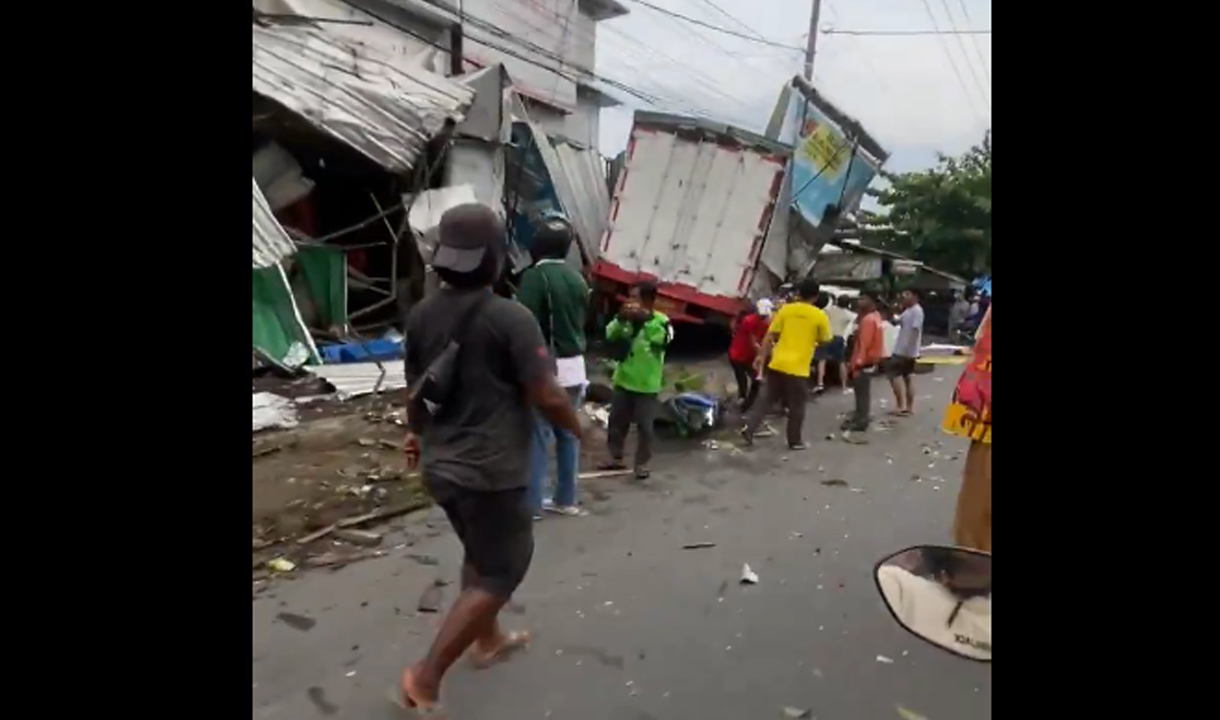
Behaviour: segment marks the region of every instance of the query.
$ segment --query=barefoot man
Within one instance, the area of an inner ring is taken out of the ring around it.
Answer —
[[[431,264],[445,285],[439,292],[413,307],[406,323],[406,375],[409,383],[408,432],[405,444],[408,468],[422,463],[425,486],[447,516],[464,550],[460,592],[424,658],[404,672],[400,686],[403,704],[427,713],[439,708],[441,681],[447,670],[465,652],[475,668],[485,668],[528,643],[528,633],[502,631],[496,618],[528,571],[533,552],[532,513],[528,492],[533,418],[531,406],[555,426],[579,438],[582,431],[570,397],[556,381],[555,368],[537,320],[524,306],[490,292],[503,267],[505,232],[499,217],[484,205],[465,204],[446,211],[439,224],[439,243]],[[427,384],[450,387],[441,404],[419,398]]]

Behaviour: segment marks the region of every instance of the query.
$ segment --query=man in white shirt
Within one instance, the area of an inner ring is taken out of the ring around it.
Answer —
[[[817,364],[817,379],[816,392],[824,392],[824,380],[827,363],[832,362],[836,364],[841,388],[847,392],[847,370],[845,362],[846,342],[857,315],[849,309],[850,299],[845,295],[840,295],[834,303],[828,302],[825,310],[830,322],[833,339],[829,344],[818,347],[816,354]]]
[[[949,312],[949,329],[950,339],[955,338],[958,331],[962,326],[965,320],[970,316],[971,308],[971,304],[962,293],[955,293],[955,298]]]
[[[888,364],[888,372],[895,396],[896,408],[890,414],[901,416],[910,416],[913,411],[913,376],[922,345],[922,333],[924,322],[924,310],[920,304],[918,292],[911,289],[902,291],[901,300],[904,310],[893,320],[899,327],[899,333]]]

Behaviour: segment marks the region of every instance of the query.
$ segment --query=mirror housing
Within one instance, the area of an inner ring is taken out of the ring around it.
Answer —
[[[991,662],[991,554],[975,550],[948,546],[922,545],[908,548],[884,558],[875,565],[874,576],[876,585],[890,613],[903,628],[928,643],[964,658],[982,662]]]

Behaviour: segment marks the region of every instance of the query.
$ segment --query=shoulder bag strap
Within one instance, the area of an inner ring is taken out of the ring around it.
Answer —
[[[492,291],[483,291],[481,295],[475,300],[472,303],[460,317],[460,321],[455,327],[454,331],[451,335],[451,342],[456,343],[460,347],[465,344],[465,341],[471,328],[471,322],[478,311],[490,301],[493,295]]]

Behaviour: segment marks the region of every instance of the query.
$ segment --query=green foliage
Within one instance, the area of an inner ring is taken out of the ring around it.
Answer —
[[[862,213],[862,223],[886,226],[862,233],[864,243],[907,255],[939,269],[970,279],[991,270],[991,141],[989,130],[982,142],[958,157],[940,156],[937,166],[925,171],[882,175],[891,184],[886,190],[869,190],[883,208],[881,213]]]

